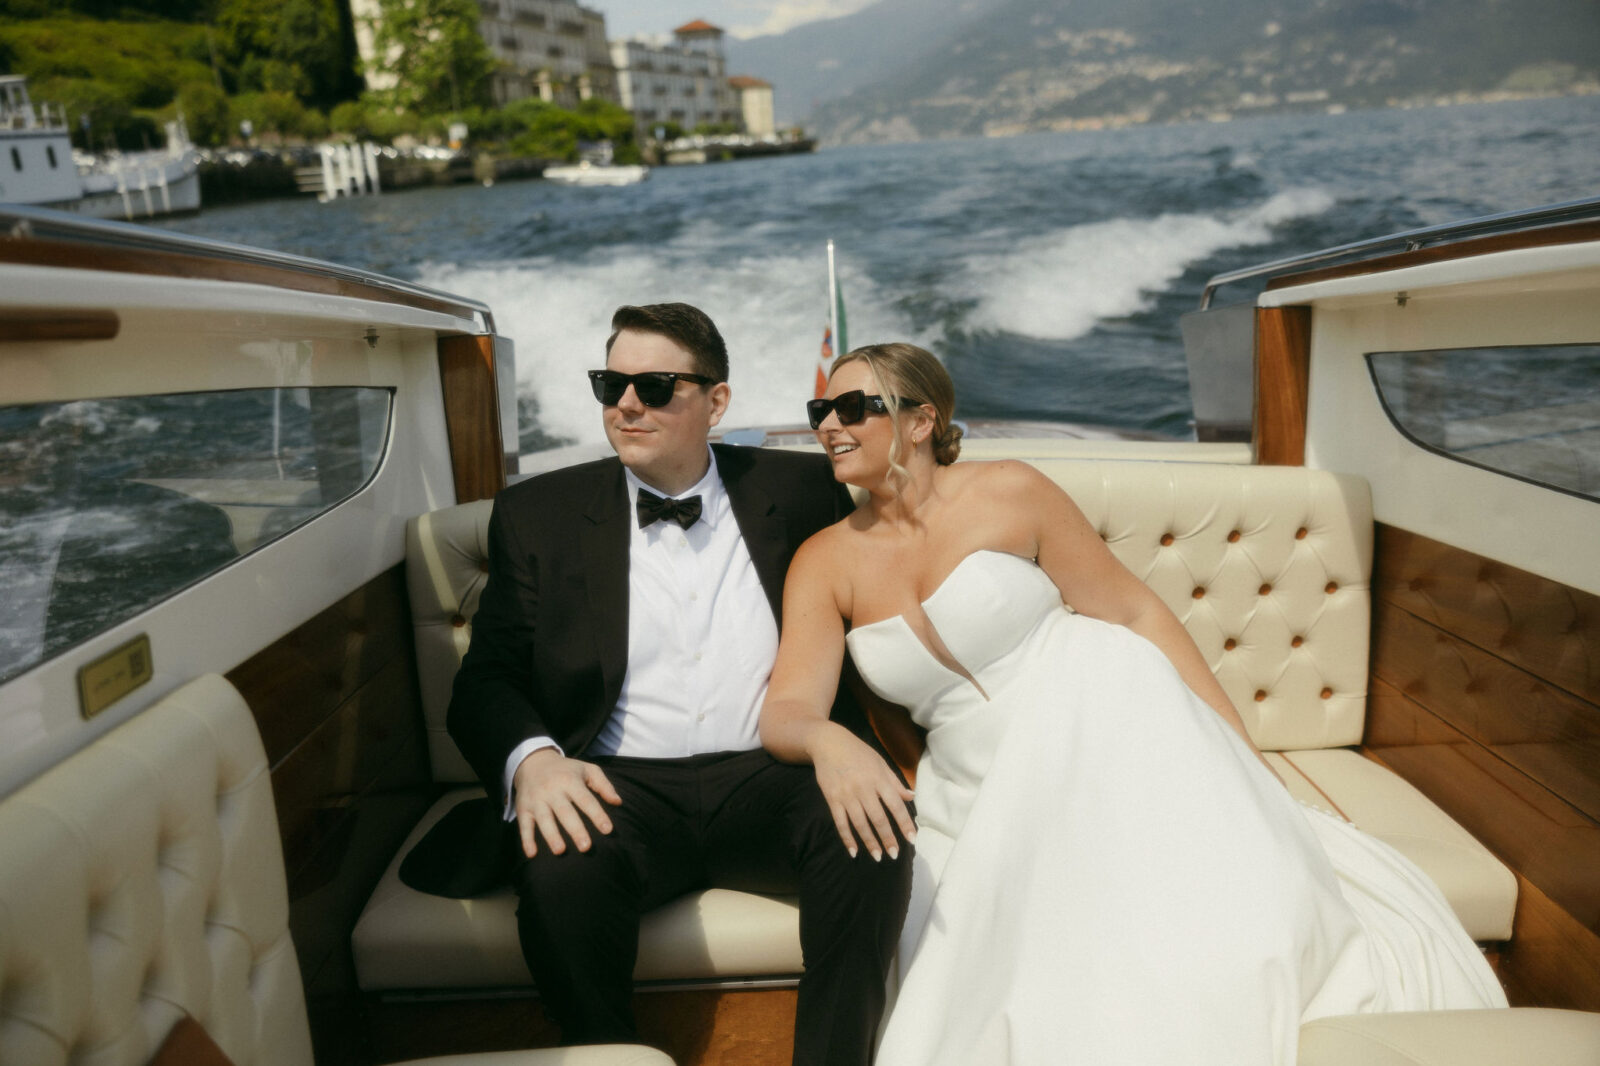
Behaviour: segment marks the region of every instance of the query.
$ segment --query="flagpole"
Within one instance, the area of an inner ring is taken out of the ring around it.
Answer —
[[[830,238],[827,243],[828,284],[830,330],[835,348],[834,355],[843,354],[842,342],[840,337],[838,315],[838,289],[835,268],[834,241]]]

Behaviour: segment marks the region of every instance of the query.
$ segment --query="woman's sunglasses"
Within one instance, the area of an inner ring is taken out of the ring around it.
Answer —
[[[676,382],[682,380],[701,385],[714,384],[714,378],[698,374],[677,372],[648,372],[629,374],[608,370],[592,370],[587,372],[596,399],[604,405],[613,406],[619,403],[631,383],[640,402],[647,407],[661,407],[670,403],[675,391]]]
[[[836,413],[840,425],[851,425],[861,422],[868,413],[884,414],[889,411],[883,396],[870,395],[859,389],[845,392],[831,399],[819,398],[808,401],[806,407],[810,425],[813,430],[818,429],[831,411]],[[902,404],[909,402],[901,399]]]

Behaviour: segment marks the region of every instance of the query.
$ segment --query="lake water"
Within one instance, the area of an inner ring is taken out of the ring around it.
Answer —
[[[827,316],[825,241],[835,240],[852,344],[911,339],[943,357],[958,384],[958,417],[1008,416],[1086,422],[1186,436],[1190,412],[1177,316],[1195,307],[1205,279],[1220,271],[1398,230],[1596,195],[1600,164],[1600,96],[1415,110],[1264,118],[1226,123],[833,149],[805,155],[696,167],[657,168],[641,186],[581,190],[533,181],[410,191],[330,203],[278,201],[218,209],[165,224],[170,228],[377,270],[482,299],[516,343],[520,387],[537,411],[523,433],[527,445],[603,439],[583,370],[600,364],[610,314],[618,304],[684,300],[710,312],[730,344],[734,401],[725,426],[800,422]]]

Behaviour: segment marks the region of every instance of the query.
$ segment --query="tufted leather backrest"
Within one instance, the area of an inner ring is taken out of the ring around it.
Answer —
[[[1359,744],[1364,723],[1369,638],[1372,559],[1372,512],[1368,485],[1360,478],[1304,468],[1138,462],[1042,460],[1033,463],[1069,493],[1121,561],[1161,597],[1185,624],[1260,747],[1274,751]]]
[[[31,1066],[143,1066],[184,1013],[199,1021],[235,1066],[310,1066],[312,1056],[300,975],[289,933],[287,890],[266,758],[254,720],[238,693],[222,678],[211,674],[193,681],[0,802],[0,1062]]]
[[[1185,623],[1261,747],[1275,751],[1359,744],[1365,711],[1372,560],[1372,513],[1368,486],[1359,478],[1303,468],[1116,460],[1038,459],[1030,461],[1072,496],[1124,564],[1154,589]],[[407,573],[434,776],[441,782],[470,782],[476,779],[444,730],[451,683],[466,649],[485,574],[490,500],[423,514],[408,526]]]

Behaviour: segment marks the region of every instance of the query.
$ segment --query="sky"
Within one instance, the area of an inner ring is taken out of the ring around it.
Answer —
[[[585,5],[606,15],[607,35],[612,39],[640,34],[667,33],[678,26],[697,19],[703,19],[726,30],[732,36],[742,38],[782,32],[810,21],[846,15],[869,5],[874,0],[579,0]]]

